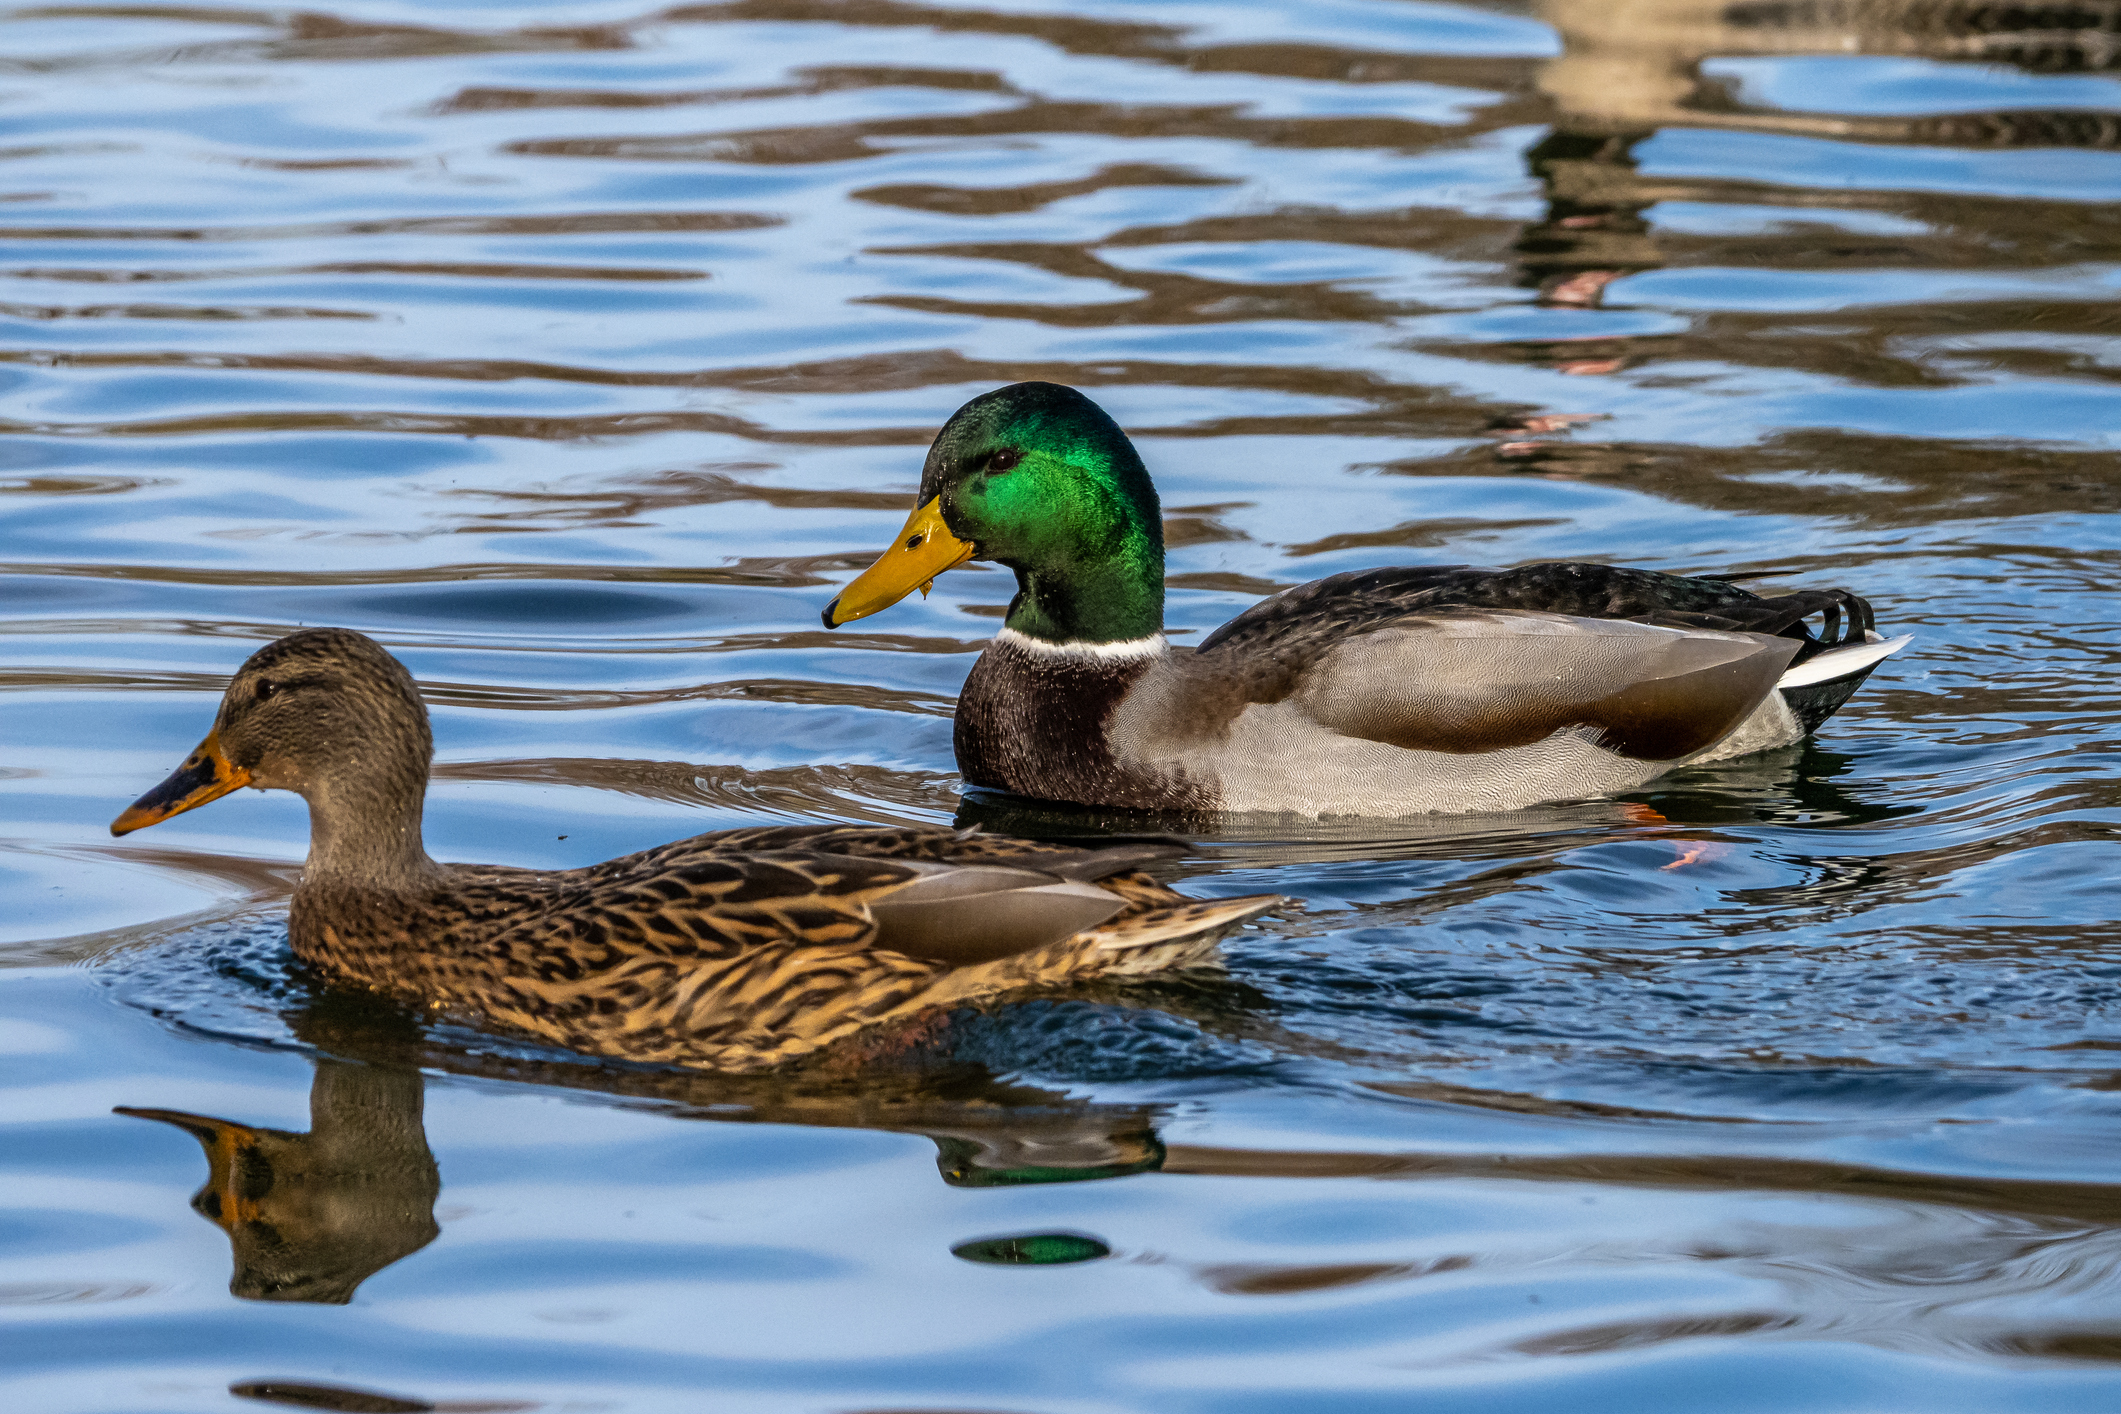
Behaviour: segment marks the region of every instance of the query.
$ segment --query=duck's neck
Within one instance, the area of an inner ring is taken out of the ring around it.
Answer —
[[[386,890],[414,889],[432,882],[441,870],[425,853],[422,835],[425,770],[401,764],[397,768],[363,773],[354,778],[323,781],[305,791],[311,815],[311,843],[303,881]]]
[[[1008,629],[1039,644],[1058,647],[1146,646],[1160,641],[1163,624],[1164,572],[1161,527],[1132,524],[1090,553],[1050,566],[1012,564],[1019,586],[1004,623]]]

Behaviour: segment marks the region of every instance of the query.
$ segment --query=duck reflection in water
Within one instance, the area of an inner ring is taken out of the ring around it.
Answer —
[[[253,1300],[346,1304],[368,1276],[428,1245],[440,1232],[432,1214],[441,1179],[422,1126],[424,1078],[415,1070],[319,1059],[312,1084],[310,1132],[296,1133],[167,1109],[120,1107],[117,1113],[174,1124],[200,1140],[211,1170],[191,1206],[228,1233],[233,1255],[232,1295]]]
[[[1106,1178],[1145,1171],[1273,1181],[1404,1183],[1407,1202],[1421,1203],[1432,1184],[1494,1183],[1502,1195],[1532,1183],[1572,1202],[1604,1194],[1625,1208],[1629,1191],[1669,1195],[1670,1208],[1636,1205],[1603,1245],[1504,1226],[1479,1236],[1453,1227],[1385,1242],[1362,1260],[1229,1263],[1191,1259],[1182,1249],[1158,1255],[1218,1294],[1252,1299],[1404,1283],[1531,1288],[1626,1261],[1709,1281],[1681,1319],[1659,1308],[1616,1320],[1563,1307],[1548,1321],[1496,1335],[1483,1326],[1466,1333],[1463,1358],[1579,1354],[1666,1345],[1713,1335],[1865,1342],[1941,1355],[2117,1357],[2121,1186],[1893,1170],[1840,1161],[1751,1154],[1297,1151],[1162,1144],[1153,1108],[1092,1105],[970,1074],[966,1068],[839,1089],[590,1067],[459,1054],[459,1072],[605,1090],[627,1098],[673,1102],[671,1118],[829,1125],[927,1134],[946,1182],[972,1187]],[[431,1243],[440,1178],[422,1126],[423,1074],[411,1065],[317,1061],[310,1133],[296,1134],[159,1108],[119,1111],[180,1126],[202,1141],[212,1173],[193,1205],[228,1232],[236,1261],[231,1291],[244,1299],[345,1304],[367,1277]],[[1112,1248],[1090,1233],[967,1234],[950,1250],[969,1263],[1048,1266],[1097,1259]],[[1426,1102],[1566,1117],[1568,1102],[1418,1083],[1378,1087]],[[1805,1207],[1760,1210],[1745,1227],[1748,1242],[1731,1247],[1731,1206],[1801,1194]],[[1669,1126],[1684,1116],[1617,1110],[1604,1118]]]
[[[307,1134],[170,1109],[119,1106],[116,1113],[176,1125],[200,1141],[210,1173],[191,1205],[228,1234],[234,1259],[230,1293],[248,1300],[347,1304],[367,1278],[427,1246],[440,1232],[433,1213],[442,1180],[424,1128],[424,1064],[461,1074],[598,1092],[666,1105],[674,1118],[870,1129],[923,1135],[936,1143],[939,1176],[953,1187],[979,1188],[1105,1179],[1157,1170],[1166,1158],[1153,1107],[1093,1104],[1039,1089],[996,1081],[982,1068],[963,1065],[854,1079],[719,1078],[672,1070],[637,1071],[453,1050],[384,1008],[337,1002],[292,1015],[298,1035],[371,1057],[375,1063],[320,1057],[315,1062]]]

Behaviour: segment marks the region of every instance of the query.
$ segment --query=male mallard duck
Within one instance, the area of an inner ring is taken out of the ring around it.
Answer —
[[[967,783],[1048,800],[1189,812],[1260,811],[1384,816],[1503,809],[1632,789],[1674,768],[1795,742],[1838,708],[1881,660],[1909,640],[1880,640],[1867,602],[1840,588],[1761,597],[1720,577],[1688,577],[1578,562],[1512,568],[1394,567],[1336,575],[1264,599],[1187,651],[1163,638],[1163,538],[1158,496],[1131,441],[1096,403],[1067,386],[1024,382],[974,398],[950,417],[928,452],[916,505],[897,541],[823,610],[828,629],[882,610],[968,558],[995,560],[1015,570],[1018,588],[1001,631],[971,670],[957,705],[954,748]]]
[[[344,629],[309,629],[284,637],[253,654],[228,685],[213,729],[185,764],[112,823],[120,836],[247,786],[297,791],[310,805],[311,850],[290,910],[293,952],[331,980],[369,989],[408,1005],[478,1020],[603,1056],[725,1069],[757,1069],[801,1056],[870,1028],[901,1024],[939,1009],[1080,978],[1147,973],[1209,962],[1221,934],[1281,901],[1271,896],[1200,902],[1157,885],[1138,866],[1181,852],[1167,843],[1081,849],[937,827],[764,826],[710,833],[586,868],[557,871],[437,864],[424,852],[420,822],[433,747],[427,714],[408,671],[371,639]]]

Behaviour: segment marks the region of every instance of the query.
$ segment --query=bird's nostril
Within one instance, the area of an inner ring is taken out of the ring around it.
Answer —
[[[910,550],[918,548],[922,542],[924,537],[917,534],[909,537],[905,544],[905,549]]]

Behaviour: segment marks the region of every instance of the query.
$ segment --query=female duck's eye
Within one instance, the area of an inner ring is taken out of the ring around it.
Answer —
[[[269,699],[278,691],[278,684],[268,680],[258,684],[255,694],[257,700],[262,701]]]
[[[991,473],[1005,472],[1015,467],[1021,462],[1023,455],[1022,451],[1014,448],[1006,448],[992,453],[987,461],[986,470]]]

